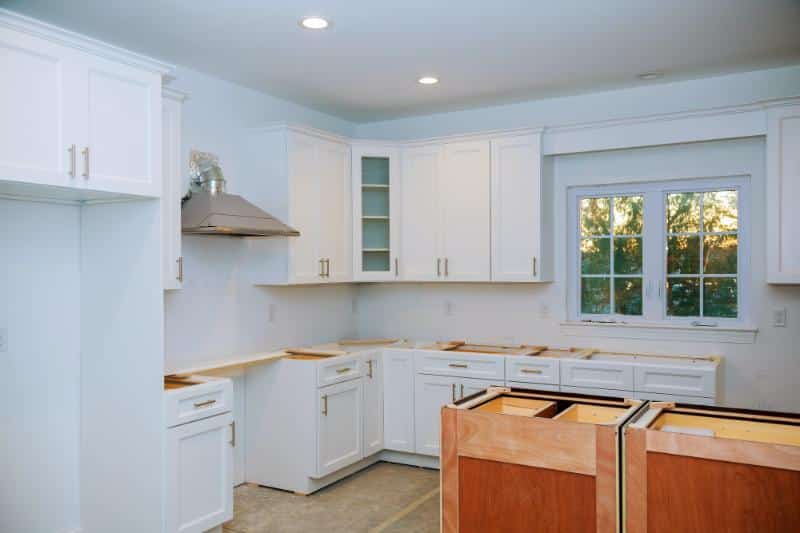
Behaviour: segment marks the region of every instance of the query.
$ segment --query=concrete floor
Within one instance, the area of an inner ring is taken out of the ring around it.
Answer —
[[[352,532],[391,533],[407,532],[422,533],[435,533],[439,531],[439,471],[387,463],[378,463],[309,496],[300,496],[286,492],[248,484],[235,488],[234,519],[223,525],[226,533]]]

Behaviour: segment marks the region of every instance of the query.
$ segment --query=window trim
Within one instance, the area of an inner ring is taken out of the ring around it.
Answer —
[[[567,303],[567,317],[569,321],[594,323],[687,326],[708,329],[712,326],[721,327],[734,327],[747,324],[750,316],[750,206],[751,202],[750,175],[733,175],[716,177],[687,178],[625,183],[568,187],[567,232],[567,282],[570,296]],[[737,197],[738,205],[737,286],[738,294],[736,318],[711,317],[682,317],[668,316],[666,294],[667,262],[666,194],[677,192],[700,192],[733,188],[738,191]],[[580,242],[580,199],[590,197],[628,196],[639,194],[644,196],[643,260],[642,265],[643,292],[642,315],[596,314],[581,314],[580,296],[580,262],[578,246]]]

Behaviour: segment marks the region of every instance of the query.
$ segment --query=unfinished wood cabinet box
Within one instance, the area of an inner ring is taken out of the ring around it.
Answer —
[[[621,523],[619,513],[620,473],[618,467],[621,427],[643,407],[640,401],[492,387],[484,391],[442,409],[441,458],[442,492],[442,531],[466,533],[491,531],[516,532],[617,532]]]
[[[624,513],[627,533],[651,533],[685,531],[768,532],[797,531],[800,526],[800,416],[710,407],[650,404],[641,417],[624,428]]]

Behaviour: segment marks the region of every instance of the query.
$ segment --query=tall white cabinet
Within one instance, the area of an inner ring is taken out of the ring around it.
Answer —
[[[181,222],[181,200],[185,192],[182,172],[181,127],[182,106],[186,95],[178,91],[164,88],[162,107],[162,200],[161,198],[163,236],[162,240],[163,284],[165,290],[180,289],[183,281],[184,268],[182,255]]]
[[[238,181],[231,192],[239,194],[298,230],[301,236],[276,239],[249,239],[251,253],[248,265],[253,283],[267,285],[287,285],[340,283],[352,280],[352,253],[351,156],[348,141],[315,130],[278,125],[250,130],[242,144],[241,158],[247,163],[241,168],[252,175],[249,179]]]
[[[132,54],[119,61],[112,56],[124,56],[121,52],[113,51],[102,56],[91,52],[100,45],[80,43],[77,37],[54,28],[24,33],[4,26],[0,31],[0,69],[4,74],[0,92],[0,180],[155,197],[161,195],[161,75],[168,70],[164,65]],[[0,16],[11,24],[30,27],[30,20],[3,11]]]
[[[552,247],[550,235],[552,231],[552,211],[547,178],[543,177],[541,139],[541,132],[530,134],[492,139],[491,144],[491,263],[492,281],[515,282],[552,281]]]
[[[800,240],[797,236],[797,229],[800,225],[800,213],[797,208],[800,197],[800,105],[771,107],[767,111],[768,128],[767,135],[767,214],[767,282],[775,283],[800,284]]]

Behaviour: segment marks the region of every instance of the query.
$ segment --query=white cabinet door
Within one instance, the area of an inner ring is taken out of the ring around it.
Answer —
[[[317,471],[316,477],[320,478],[358,461],[363,458],[362,410],[363,390],[362,379],[357,379],[318,389],[318,414]]]
[[[385,351],[383,355],[384,407],[384,445],[386,449],[411,453],[415,451],[414,429],[414,403],[414,352],[407,350],[390,350]]]
[[[351,195],[350,156],[349,147],[344,144],[320,140],[317,161],[320,178],[320,256],[326,262],[324,282],[344,282],[352,279],[351,216]]]
[[[165,532],[170,533],[202,533],[233,518],[233,489],[232,482],[233,460],[232,433],[231,423],[233,419],[231,414],[227,413],[172,428],[166,430],[165,485]]]
[[[290,261],[289,283],[319,283],[323,281],[324,268],[320,254],[320,232],[322,202],[317,160],[318,154],[318,142],[315,138],[290,131],[287,141],[289,181],[290,185],[291,219],[289,224],[300,232],[300,237],[289,237]]]
[[[437,145],[404,149],[402,156],[402,180],[400,196],[401,221],[400,236],[401,240],[399,262],[400,278],[409,281],[428,281],[442,279],[443,272],[439,252],[439,209],[437,199],[437,184],[440,175],[441,157],[441,147]]]
[[[415,385],[415,450],[416,454],[439,456],[440,450],[440,433],[441,411],[442,407],[458,399],[458,394],[457,390],[460,384],[460,379],[451,377],[420,374],[416,376]]]
[[[2,75],[0,86],[0,179],[59,186],[82,186],[82,179],[76,169],[71,173],[71,161],[74,156],[76,165],[82,132],[79,126],[82,118],[79,105],[81,98],[81,67],[79,54],[48,41],[3,28],[0,32],[0,71]]]
[[[78,170],[85,178],[86,187],[95,190],[159,197],[162,192],[161,136],[162,132],[161,79],[159,75],[93,56],[86,55],[84,60],[85,90],[83,100],[74,104],[84,107],[86,115],[86,141],[80,145]]]
[[[797,229],[800,224],[800,212],[797,207],[800,202],[800,106],[784,106],[768,109],[767,156],[767,200],[767,282],[772,283],[783,283],[796,284],[800,283],[800,240],[797,236]]]
[[[184,193],[183,185],[181,159],[181,115],[182,97],[165,94],[162,103],[162,197],[161,202],[162,210],[163,286],[165,290],[180,289],[183,281],[183,261],[181,247],[181,200]]]
[[[542,232],[552,230],[542,227],[542,211],[544,207],[542,193],[541,134],[496,139],[491,141],[492,157],[491,187],[492,281],[543,281]]]
[[[440,175],[438,192],[441,238],[442,271],[444,281],[490,281],[490,146],[488,140],[447,144],[444,148],[443,170]]]
[[[365,355],[364,360],[365,374],[363,379],[364,385],[364,457],[369,456],[382,450],[384,441],[383,436],[383,364],[380,352]]]

